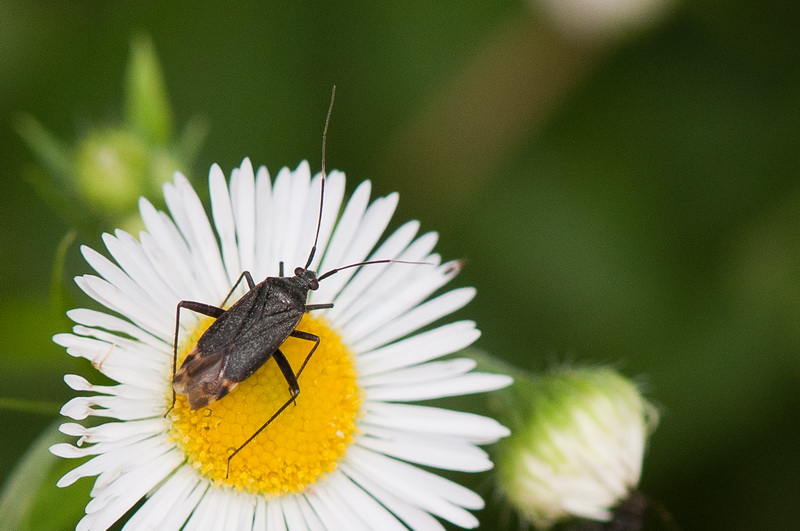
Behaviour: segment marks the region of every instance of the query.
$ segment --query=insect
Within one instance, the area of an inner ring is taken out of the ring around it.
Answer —
[[[323,133],[322,168],[319,215],[314,242],[305,265],[294,270],[294,276],[283,277],[283,262],[278,277],[268,277],[257,285],[248,271],[242,273],[224,301],[227,301],[238,285],[245,279],[249,290],[227,310],[205,303],[184,300],[177,304],[175,334],[173,348],[173,408],[177,394],[185,395],[192,410],[204,407],[220,399],[249,377],[272,357],[275,361],[289,387],[290,397],[243,443],[228,457],[226,478],[230,470],[231,459],[256,437],[290,405],[296,400],[300,392],[298,379],[320,343],[319,336],[296,329],[303,315],[309,311],[333,308],[333,303],[305,304],[309,291],[318,289],[320,281],[344,269],[372,264],[391,263],[425,264],[425,262],[408,262],[385,259],[361,262],[330,270],[319,276],[309,268],[315,255],[321,226],[325,184],[325,143],[335,92],[334,86]],[[177,371],[177,350],[181,309],[190,310],[216,319],[200,338]],[[313,343],[299,370],[295,373],[280,347],[289,336]]]

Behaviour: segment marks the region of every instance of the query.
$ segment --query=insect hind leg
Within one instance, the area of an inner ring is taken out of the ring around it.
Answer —
[[[194,301],[184,301],[179,302],[176,309],[176,320],[173,344],[173,353],[172,378],[174,379],[177,368],[177,346],[180,328],[180,310],[184,308],[210,317],[217,318],[224,314],[225,310],[208,304]],[[174,408],[176,397],[175,389],[172,389],[172,402],[168,410],[166,411],[165,416]]]
[[[259,428],[227,458],[226,479],[228,478],[230,470],[230,463],[232,459],[274,421],[289,405],[295,401],[300,392],[300,388],[295,375],[287,359],[280,349],[277,349],[272,356],[282,373],[289,386],[291,397]]]

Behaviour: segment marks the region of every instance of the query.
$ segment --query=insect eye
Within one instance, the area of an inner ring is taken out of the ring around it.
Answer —
[[[316,290],[319,288],[319,284],[318,280],[314,279],[309,283],[309,289],[312,290]]]
[[[299,267],[297,267],[294,271],[294,275],[297,276],[302,276],[305,270],[303,268]]]

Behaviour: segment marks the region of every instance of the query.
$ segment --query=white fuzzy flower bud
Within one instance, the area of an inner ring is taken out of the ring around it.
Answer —
[[[613,508],[626,499],[638,485],[646,439],[656,422],[656,410],[644,399],[635,385],[612,370],[604,368],[563,369],[545,376],[530,378],[516,378],[508,396],[514,402],[507,408],[516,418],[506,420],[513,425],[512,435],[503,441],[498,456],[498,474],[503,492],[522,517],[541,528],[547,528],[560,521],[574,517],[603,521],[611,521]]]

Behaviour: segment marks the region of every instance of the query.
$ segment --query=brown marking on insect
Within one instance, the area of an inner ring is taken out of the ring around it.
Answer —
[[[187,357],[180,368],[176,373],[173,380],[173,388],[175,392],[186,396],[191,410],[196,410],[206,406],[222,398],[235,388],[239,383],[223,376],[225,355],[223,350],[209,355],[200,356],[195,347]]]

